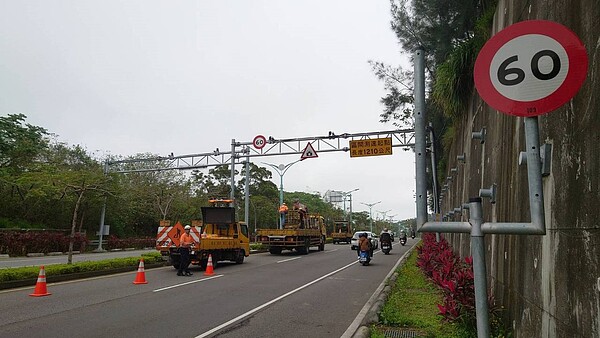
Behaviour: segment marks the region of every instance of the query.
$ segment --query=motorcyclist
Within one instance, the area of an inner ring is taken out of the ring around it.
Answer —
[[[393,235],[389,230],[386,226],[380,234],[380,240],[383,242],[387,240],[392,241],[393,241]],[[389,244],[391,244],[390,242]]]
[[[406,239],[407,238],[407,234],[405,229],[402,229],[400,232],[400,236],[398,236],[402,239]]]
[[[386,227],[385,227],[380,234],[380,237],[383,241],[383,237],[384,238],[388,236],[383,234],[388,234],[392,243],[394,240],[394,234]]]
[[[365,251],[369,252],[369,257],[372,257],[373,252],[372,245],[371,241],[368,238],[367,233],[361,233],[359,236],[358,245],[357,243],[358,248],[357,253],[360,258],[360,253],[361,251]]]

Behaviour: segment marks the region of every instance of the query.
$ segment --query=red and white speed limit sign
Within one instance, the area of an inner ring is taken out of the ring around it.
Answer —
[[[576,94],[585,80],[588,66],[588,59],[585,47],[576,35],[569,29],[555,22],[540,20],[518,22],[506,28],[495,35],[484,45],[477,58],[474,70],[474,79],[477,90],[484,101],[497,110],[511,115],[528,117],[540,115],[556,109],[564,104]]]
[[[257,135],[253,140],[253,146],[257,149],[262,149],[266,144],[266,138],[262,135]]]

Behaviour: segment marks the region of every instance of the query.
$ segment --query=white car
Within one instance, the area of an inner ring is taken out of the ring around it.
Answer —
[[[366,233],[369,240],[371,240],[372,246],[373,244],[373,249],[378,249],[379,243],[378,235],[369,231],[356,231],[352,237],[351,242],[351,249],[356,251],[359,237],[360,234],[365,233]]]

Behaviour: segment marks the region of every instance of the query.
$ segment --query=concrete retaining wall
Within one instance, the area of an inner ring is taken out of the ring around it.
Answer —
[[[499,0],[495,21],[495,32],[515,22],[533,19],[551,20],[567,26],[577,34],[587,48],[589,60],[588,78],[575,98],[556,111],[539,117],[540,142],[552,144],[552,163],[550,175],[543,179],[547,235],[542,236],[490,235],[485,236],[488,283],[497,302],[506,308],[505,316],[508,324],[512,325],[516,337],[600,337],[600,52],[600,3],[596,0],[530,0]],[[525,144],[523,119],[499,113],[485,104],[475,92],[472,97],[469,111],[463,117],[452,148],[446,176],[454,176],[442,207],[443,214],[477,196],[479,190],[497,184],[497,203],[492,206],[487,199],[483,200],[484,222],[530,222],[526,167],[518,165],[519,152],[525,151]],[[469,235],[447,235],[461,256],[469,255]],[[473,139],[471,133],[485,127],[487,132],[485,144]],[[466,153],[466,164],[457,163],[456,155]],[[448,170],[453,167],[459,168],[455,175]]]

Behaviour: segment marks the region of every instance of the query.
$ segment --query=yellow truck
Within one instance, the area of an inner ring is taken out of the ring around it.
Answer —
[[[212,256],[213,267],[217,266],[219,261],[232,261],[238,264],[243,263],[245,257],[250,255],[248,226],[243,222],[235,222],[235,208],[231,206],[232,200],[209,200],[210,206],[201,208],[202,214],[202,222],[192,222],[192,228],[190,233],[194,240],[190,255],[191,264],[198,265],[205,269],[208,263],[209,256]],[[158,230],[156,244],[156,248],[163,256],[168,257],[170,264],[178,270],[180,263],[180,256],[178,249],[180,235],[184,233],[184,226],[179,222],[173,226],[161,226]]]
[[[346,243],[350,243],[353,235],[352,230],[349,225],[349,222],[344,220],[334,221],[334,226],[332,234],[331,232],[331,237],[334,245],[335,244],[343,242]]]
[[[283,229],[257,229],[257,242],[261,243],[266,246],[271,254],[279,254],[284,250],[295,250],[301,254],[308,254],[310,251],[310,247],[318,247],[318,251],[323,251],[325,246],[326,236],[326,229],[323,217],[318,214],[311,214],[301,215],[299,210],[289,210],[286,215]]]

